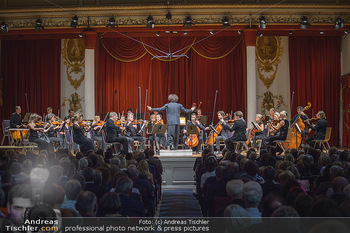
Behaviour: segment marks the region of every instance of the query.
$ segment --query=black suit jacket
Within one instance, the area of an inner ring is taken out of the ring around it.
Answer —
[[[10,119],[10,128],[16,128],[17,125],[21,125],[22,124],[21,121],[21,115],[16,113],[17,112],[15,112],[11,114]]]
[[[231,132],[234,131],[236,131],[230,139],[232,141],[246,141],[247,139],[246,134],[246,130],[247,126],[245,120],[243,119],[239,119],[241,120],[237,120],[231,128],[228,124],[224,124],[223,127]]]
[[[314,137],[317,140],[321,140],[325,139],[326,133],[328,122],[326,119],[319,119],[316,124],[315,126],[310,125],[310,126],[312,129],[312,130],[316,131]]]
[[[106,141],[109,142],[115,142],[115,139],[120,136],[118,135],[121,133],[121,129],[117,126],[115,125],[113,120],[112,119],[108,119],[106,123]]]
[[[120,200],[122,204],[122,210],[119,212],[123,215],[125,215],[131,217],[143,217],[144,215],[144,207],[142,202],[129,197],[128,195],[121,193],[119,193]]]

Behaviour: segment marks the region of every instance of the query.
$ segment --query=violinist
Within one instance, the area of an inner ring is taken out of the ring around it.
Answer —
[[[72,118],[74,117],[75,111],[73,109],[69,109],[68,114],[69,117]]]
[[[44,150],[50,151],[49,150],[49,142],[39,137],[39,132],[44,132],[44,128],[40,127],[37,127],[36,123],[38,122],[39,116],[39,115],[35,114],[31,114],[28,124],[28,127],[30,130],[29,142],[34,142],[38,144],[39,151]]]
[[[205,125],[207,124],[207,120],[206,116],[202,115],[202,111],[201,109],[197,109],[196,111],[197,115],[197,120],[203,124],[201,125]]]
[[[92,137],[97,143],[97,148],[100,149],[104,149],[102,134],[102,130],[101,129],[103,126],[103,120],[102,122],[99,115],[95,116],[91,126],[91,131],[93,135]]]
[[[79,144],[81,152],[85,155],[87,151],[91,150],[95,151],[96,150],[94,140],[85,136],[86,129],[87,127],[86,126],[82,124],[83,120],[83,116],[81,114],[77,114],[72,118],[73,126],[73,141],[78,144]]]
[[[313,147],[314,147],[315,142],[312,141],[315,140],[323,140],[325,139],[328,123],[328,122],[326,119],[326,117],[324,111],[319,111],[316,115],[316,119],[314,120],[317,122],[312,124],[308,123],[310,128],[310,130],[308,131],[314,130],[315,132],[314,136],[307,139],[306,142],[308,144]]]
[[[15,112],[11,114],[10,119],[10,128],[19,128],[23,127],[25,128],[27,127],[22,124],[21,112],[21,108],[20,106],[16,106],[15,111]]]
[[[106,123],[106,142],[110,143],[117,142],[121,143],[123,146],[123,150],[125,150],[120,152],[124,154],[128,153],[128,138],[124,136],[121,135],[122,131],[122,130],[126,129],[124,127],[120,127],[116,125],[116,123],[118,119],[118,117],[116,112],[112,112],[109,114],[109,118]]]
[[[243,118],[243,113],[240,111],[236,111],[234,114],[234,120],[235,122],[232,127],[222,119],[220,120],[223,127],[224,129],[225,127],[228,131],[233,132],[234,130],[234,134],[229,138],[225,140],[226,148],[231,151],[234,151],[234,143],[237,141],[245,141],[247,140],[246,133],[246,129],[247,127],[246,122]]]
[[[48,122],[50,119],[49,114],[52,114],[53,112],[53,111],[52,107],[48,107],[47,109],[47,113],[44,119],[45,122]]]
[[[48,126],[47,131],[47,135],[50,141],[50,142],[55,143],[59,143],[59,148],[63,148],[64,141],[63,138],[61,138],[57,137],[57,130],[58,132],[61,127],[60,125],[54,125],[54,123],[56,120],[56,116],[52,113],[51,113],[47,115],[48,120],[49,119],[47,124]]]
[[[193,150],[197,152],[201,153],[201,146],[203,139],[203,130],[205,130],[205,127],[197,120],[197,116],[196,113],[192,113],[191,115],[191,119],[188,123],[187,121],[186,127],[189,126],[190,125],[194,125],[198,127],[200,131],[198,135],[198,146],[193,147]],[[185,128],[183,131],[184,134],[183,138],[184,143],[185,141],[189,135],[185,135],[187,134],[187,129]]]
[[[152,114],[150,117],[150,120],[147,125],[147,135],[151,145],[154,150],[155,147],[155,136],[157,135],[153,134],[152,135],[153,128],[156,123],[156,115]]]
[[[155,137],[157,151],[161,150],[159,149],[164,149],[166,146],[166,139],[165,134],[156,134]],[[161,114],[157,114],[156,117],[156,124],[164,124],[164,122],[162,118],[162,115]]]
[[[275,115],[275,120],[279,120],[279,121],[276,126],[272,126],[273,131],[275,132],[274,136],[270,136],[268,140],[268,145],[272,146],[276,146],[276,143],[273,141],[280,140],[285,140],[288,134],[289,122],[286,118],[287,116],[287,112],[285,111],[281,111],[279,115],[277,112],[273,115]],[[278,147],[277,150],[277,151],[281,151],[283,149]]]
[[[263,116],[260,114],[256,114],[256,126],[258,126],[257,133],[256,131],[252,139],[253,141],[254,148],[257,148],[257,144],[256,141],[260,139],[263,141],[264,141],[263,139],[265,138],[264,129],[265,129],[262,119],[263,121]],[[251,129],[252,131],[254,127],[252,127]]]
[[[127,116],[127,121],[125,127],[126,131],[126,135],[129,139],[129,141],[131,148],[134,148],[134,141],[138,141],[141,143],[139,149],[140,153],[144,151],[144,147],[146,142],[146,138],[142,137],[138,132],[140,131],[141,127],[141,125],[136,123],[138,122],[136,121],[134,121],[134,115],[133,113],[129,113]]]

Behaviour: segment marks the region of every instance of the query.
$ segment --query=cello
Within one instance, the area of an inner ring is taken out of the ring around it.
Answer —
[[[185,143],[188,147],[192,148],[198,146],[199,142],[198,135],[196,134],[188,134],[190,135],[186,138]],[[198,131],[200,131],[199,127],[197,126]]]
[[[301,116],[299,113],[299,115],[295,121],[293,123],[290,128],[293,128],[290,143],[290,148],[293,149],[298,149],[301,143],[302,139],[302,135],[301,135],[305,128],[305,125],[303,121],[300,117]],[[308,101],[307,106],[304,107],[302,111],[305,111],[312,107],[310,101],[309,103]]]

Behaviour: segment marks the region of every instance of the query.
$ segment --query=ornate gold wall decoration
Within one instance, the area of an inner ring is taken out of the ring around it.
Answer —
[[[258,37],[256,44],[256,51],[257,69],[260,79],[263,83],[266,88],[269,89],[275,79],[278,68],[278,64],[280,63],[280,59],[283,53],[283,48],[281,45],[281,37],[271,36]]]
[[[77,90],[81,84],[84,79],[85,75],[84,64],[85,66],[85,55],[84,40],[82,39],[65,39],[62,51],[62,56],[64,60],[64,65],[66,65],[67,78],[72,86],[73,86],[75,90]]]
[[[281,95],[274,95],[272,92],[268,91],[266,92],[265,92],[263,96],[257,96],[257,99],[262,99],[261,113],[264,114],[262,115],[269,114],[269,109],[284,106],[286,106],[286,104],[283,96]]]
[[[81,102],[83,101],[83,97],[80,97],[77,92],[73,93],[69,98],[64,98],[62,106],[64,107],[66,102],[67,101],[69,105],[69,108],[75,111],[76,112],[81,109],[82,111],[82,107]]]

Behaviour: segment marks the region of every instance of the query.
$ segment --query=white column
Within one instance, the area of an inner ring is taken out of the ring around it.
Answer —
[[[93,120],[93,118],[95,114],[95,90],[94,86],[95,78],[94,63],[95,59],[94,54],[95,53],[94,49],[85,49],[85,71],[84,94],[85,98],[84,105],[84,119]]]
[[[257,105],[256,94],[256,77],[257,79],[256,72],[256,61],[255,46],[246,46],[247,52],[247,116],[245,117],[247,122],[247,127],[251,127],[250,122],[255,122],[255,118]]]

